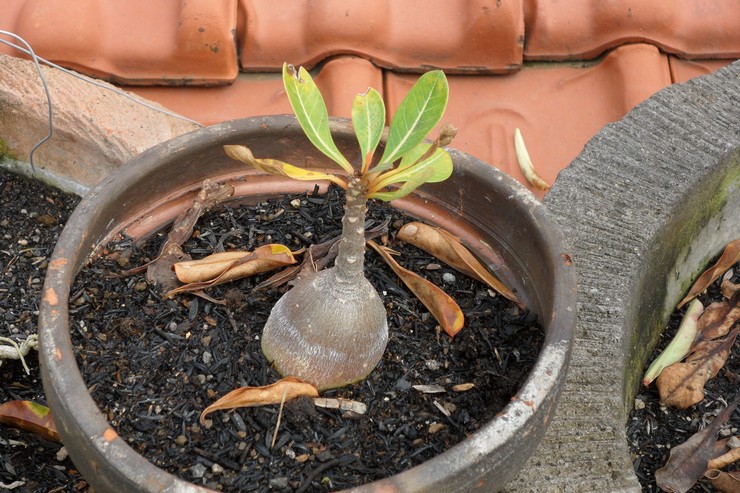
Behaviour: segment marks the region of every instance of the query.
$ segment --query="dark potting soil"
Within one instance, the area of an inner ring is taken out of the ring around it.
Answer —
[[[12,174],[0,168],[0,336],[22,341],[36,332],[39,299],[48,259],[64,224],[78,201],[77,197],[65,194],[36,182]],[[85,491],[87,485],[59,444],[39,437],[31,433],[0,425],[0,483],[14,493]],[[44,397],[38,367],[38,356],[33,351],[25,357],[31,373],[27,375],[18,359],[0,361],[0,404],[14,400],[29,400],[44,404]]]
[[[367,219],[375,225],[391,215],[389,245],[402,252],[399,262],[445,289],[461,306],[467,323],[454,339],[438,330],[436,322],[373,251],[366,254],[366,273],[383,299],[388,312],[390,339],[383,360],[366,380],[351,386],[322,393],[326,396],[350,399],[367,404],[366,415],[315,407],[308,398],[286,403],[273,447],[279,405],[211,413],[205,427],[197,422],[202,409],[236,387],[266,385],[280,379],[261,354],[259,335],[273,304],[288,287],[251,292],[268,274],[219,286],[207,293],[225,306],[187,294],[165,301],[142,275],[122,277],[121,272],[155,257],[166,231],[140,247],[126,241],[108,246],[109,256],[97,259],[80,273],[71,293],[72,333],[81,370],[95,400],[118,433],[137,451],[158,466],[188,481],[228,491],[254,491],[279,490],[320,491],[348,488],[401,472],[434,456],[460,442],[500,411],[510,400],[533,366],[543,341],[543,331],[536,325],[536,317],[417,249],[393,240],[393,233],[406,218],[385,204],[373,203]],[[294,249],[338,236],[341,226],[343,192],[334,188],[326,195],[311,194],[287,197],[250,207],[220,207],[202,217],[184,250],[197,259],[222,248],[248,250],[265,243],[283,243]],[[441,385],[440,393],[425,393],[412,386]],[[453,385],[474,383],[469,391],[454,391]]]
[[[685,442],[694,434],[709,425],[717,414],[727,407],[740,393],[740,343],[736,341],[726,363],[715,378],[709,380],[705,387],[705,398],[699,403],[684,410],[663,407],[660,403],[658,391],[654,384],[646,388],[642,388],[635,401],[635,406],[630,415],[627,425],[627,433],[635,471],[641,483],[643,492],[663,492],[655,483],[655,471],[665,465],[672,448]],[[643,372],[668,344],[676,333],[688,305],[674,312]],[[697,297],[705,307],[714,302],[723,300],[720,290],[721,276],[706,292]],[[740,429],[740,410],[736,410],[719,433],[721,437],[737,436]],[[718,491],[706,480],[701,478],[689,491],[693,493]],[[740,262],[732,268],[732,283],[740,283]],[[740,464],[734,463],[723,470],[740,470]]]

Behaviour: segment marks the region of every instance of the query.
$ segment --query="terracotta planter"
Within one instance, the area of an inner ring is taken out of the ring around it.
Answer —
[[[97,247],[122,230],[134,237],[146,236],[169,222],[193,197],[205,177],[230,182],[236,187],[235,200],[252,201],[274,195],[313,189],[313,185],[259,174],[226,157],[221,147],[225,144],[241,143],[250,146],[256,154],[315,167],[327,162],[308,142],[293,117],[280,116],[244,119],[198,130],[149,149],[102,182],[76,209],[59,239],[48,270],[40,314],[41,365],[44,388],[65,445],[78,468],[98,492],[164,492],[207,491],[162,471],[134,452],[104,418],[88,392],[77,365],[69,333],[68,305],[70,286],[78,270]],[[517,289],[526,303],[535,311],[546,330],[546,338],[537,363],[521,389],[503,411],[464,442],[404,473],[361,487],[356,491],[498,491],[521,469],[541,439],[555,409],[568,364],[576,314],[576,278],[570,254],[564,247],[559,229],[540,203],[516,181],[471,156],[452,150],[456,170],[448,181],[424,187],[408,198],[393,205],[464,238],[482,259],[502,258],[507,268],[497,271],[506,282]],[[347,120],[334,120],[331,125],[339,148],[351,156],[357,152],[355,138]]]

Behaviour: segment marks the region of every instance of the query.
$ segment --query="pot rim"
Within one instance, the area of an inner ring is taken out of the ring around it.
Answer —
[[[105,210],[123,183],[133,183],[151,170],[153,164],[168,156],[178,156],[194,142],[207,143],[262,129],[268,121],[270,127],[295,130],[297,124],[293,116],[280,116],[241,119],[195,130],[151,148],[107,177],[82,200],[63,229],[50,261],[43,289],[39,318],[39,353],[44,389],[52,409],[74,409],[74,423],[61,413],[57,425],[64,441],[88,440],[99,457],[113,457],[119,462],[115,481],[124,481],[130,473],[142,479],[147,491],[211,491],[178,478],[156,467],[129,447],[105,419],[90,395],[77,365],[69,331],[69,300],[70,288],[78,271],[91,254],[80,245],[94,246],[100,239],[91,236],[91,221],[96,220],[95,210]],[[408,491],[438,487],[444,484],[450,474],[461,475],[463,486],[486,474],[483,458],[495,451],[508,456],[516,451],[506,443],[517,438],[523,423],[534,416],[546,424],[551,420],[555,404],[546,402],[562,387],[572,347],[576,317],[576,274],[572,256],[557,225],[541,203],[514,179],[491,166],[476,160],[481,164],[464,170],[485,182],[498,184],[511,191],[512,204],[523,204],[528,220],[537,225],[548,250],[544,254],[551,262],[552,275],[560,289],[553,289],[550,319],[540,321],[547,330],[542,350],[532,370],[509,404],[492,420],[486,423],[468,438],[429,460],[398,474],[361,487],[355,491]],[[332,118],[332,133],[349,131],[349,120]],[[472,157],[452,149],[453,160]],[[97,471],[100,465],[93,460],[88,472]]]

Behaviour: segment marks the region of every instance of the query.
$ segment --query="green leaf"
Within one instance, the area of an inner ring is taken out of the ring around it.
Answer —
[[[380,162],[381,165],[394,162],[408,151],[421,142],[440,120],[447,104],[449,91],[446,77],[441,70],[424,73],[409,92],[400,105],[391,124],[385,150]]]
[[[453,166],[449,153],[442,148],[436,148],[433,153],[422,161],[416,162],[421,158],[429,151],[431,144],[423,143],[416,146],[405,154],[402,158],[400,163],[395,169],[396,172],[400,172],[413,165],[426,167],[429,166],[434,169],[434,175],[428,182],[437,182],[446,180],[451,175]]]
[[[283,80],[285,89],[294,112],[300,124],[306,135],[316,148],[339,165],[349,174],[354,174],[354,169],[347,159],[341,154],[333,140],[329,128],[327,108],[321,93],[308,72],[302,66],[296,74],[294,66],[285,63],[283,67]]]
[[[407,159],[406,165],[403,160],[398,168],[379,175],[370,185],[371,190],[380,190],[393,184],[413,181],[417,187],[424,183],[431,182],[438,182],[446,180],[451,174],[453,170],[453,162],[448,152],[444,149],[438,148],[432,155],[420,162],[416,163],[415,160],[422,156],[429,147],[429,144],[420,144],[405,156]],[[424,176],[424,181],[418,182],[419,176]],[[371,197],[380,198],[376,193],[372,193]]]
[[[385,201],[387,202],[401,198],[409,194],[414,190],[423,184],[426,183],[433,172],[430,168],[412,176],[397,189],[386,192],[376,192],[369,194],[369,198],[373,198]]]
[[[694,299],[689,306],[681,322],[678,330],[674,337],[665,349],[652,363],[643,377],[643,385],[647,386],[660,375],[663,370],[674,363],[681,361],[689,351],[697,333],[698,327],[698,320],[704,309],[702,303],[698,300]]]
[[[380,140],[385,122],[385,108],[382,97],[375,89],[369,88],[364,94],[358,94],[354,100],[352,110],[352,120],[355,131],[361,150],[363,158],[363,170],[367,170],[369,166],[376,148]]]

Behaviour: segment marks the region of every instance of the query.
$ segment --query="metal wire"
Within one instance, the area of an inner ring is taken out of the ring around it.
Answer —
[[[40,62],[97,87],[110,91],[134,102],[139,105],[175,118],[189,122],[199,127],[204,127],[201,123],[170,111],[156,106],[141,100],[130,94],[124,91],[74,72],[36,55],[29,43],[19,36],[11,32],[0,30],[0,35],[8,36],[15,39],[24,45],[25,48],[9,41],[0,39],[0,43],[7,45],[31,57],[35,65],[43,86],[47,99],[49,111],[49,130],[48,135],[34,145],[30,152],[29,161],[33,172],[35,169],[33,159],[33,155],[37,148],[53,137],[53,112],[51,98],[47,83],[40,66]]]
[[[7,44],[21,50],[22,51],[31,56],[41,80],[44,91],[47,99],[48,109],[49,127],[48,134],[41,140],[34,145],[29,154],[29,162],[31,166],[32,172],[35,172],[35,168],[33,160],[33,156],[36,150],[43,144],[52,138],[53,134],[53,111],[50,93],[44,76],[39,63],[39,59],[34,52],[31,46],[21,37],[8,31],[0,30],[0,35],[5,35],[13,38],[25,45],[27,49],[24,49],[12,43],[2,40],[0,42]]]

